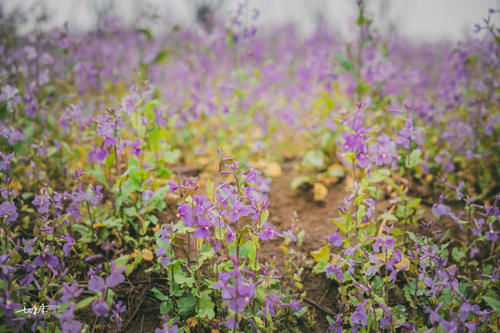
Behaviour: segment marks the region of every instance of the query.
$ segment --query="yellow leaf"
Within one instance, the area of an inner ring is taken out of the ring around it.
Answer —
[[[318,262],[328,262],[330,258],[329,246],[323,246],[323,247],[316,251],[312,251],[311,254],[315,261]]]
[[[145,260],[148,261],[152,261],[153,259],[153,252],[151,250],[147,249],[143,249],[142,251],[142,255]]]
[[[314,193],[314,200],[317,201],[325,201],[328,194],[328,190],[325,185],[324,185],[320,183],[316,183],[315,182],[313,191]]]
[[[408,259],[405,255],[402,255],[402,258],[400,262],[395,265],[396,268],[399,269],[407,265],[409,266],[404,270],[408,270],[410,265],[410,261]]]
[[[141,252],[139,250],[135,249],[133,253],[130,254],[130,257],[133,258],[134,258],[141,254]]]
[[[192,317],[190,318],[189,318],[186,320],[187,324],[191,327],[195,327],[197,325],[197,321],[196,318]]]
[[[282,174],[282,170],[280,165],[276,162],[273,162],[266,164],[265,169],[264,167],[263,173],[268,177],[277,178],[281,176]]]

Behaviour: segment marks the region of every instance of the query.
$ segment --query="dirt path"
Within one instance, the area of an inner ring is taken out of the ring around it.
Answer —
[[[296,246],[290,246],[301,251],[306,257],[310,257],[310,252],[318,249],[327,242],[326,238],[337,229],[329,219],[338,216],[338,208],[345,195],[345,183],[340,183],[329,187],[328,196],[324,203],[314,202],[312,192],[296,191],[292,190],[290,186],[292,179],[298,175],[297,171],[293,169],[294,163],[282,164],[283,175],[272,180],[270,195],[271,204],[269,209],[270,213],[270,222],[280,230],[289,230],[295,222],[295,226],[306,231],[303,243],[300,248]],[[336,289],[333,283],[323,274],[319,275],[313,274],[309,266],[303,274],[303,288],[306,292],[306,302],[302,305],[308,305],[312,311],[312,318],[317,322],[314,332],[327,332],[328,324],[326,320],[327,312],[334,312],[330,306],[336,303]],[[280,247],[282,239],[262,243],[261,256],[263,262],[272,261],[281,274],[285,271],[284,261],[285,257]],[[298,219],[294,222],[293,215],[297,211]],[[285,286],[287,281],[282,281]]]

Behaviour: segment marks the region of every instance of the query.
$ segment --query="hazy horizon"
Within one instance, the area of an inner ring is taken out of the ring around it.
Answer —
[[[394,26],[399,35],[418,40],[459,40],[472,32],[474,23],[482,23],[482,18],[486,16],[489,8],[500,9],[500,0],[483,0],[479,1],[461,0],[421,0],[417,1],[405,0],[382,0],[368,2],[367,7],[374,18],[375,26],[385,32],[390,25]],[[4,0],[4,8],[9,11],[16,7],[22,7],[25,11],[37,3],[44,3],[52,16],[52,26],[58,26],[68,22],[69,28],[85,30],[95,25],[96,17],[94,8],[110,2],[114,2],[114,12],[130,23],[134,18],[134,14],[142,7],[155,8],[160,20],[155,23],[157,30],[170,26],[177,25],[183,27],[195,24],[195,4],[208,4],[213,6],[222,3],[217,10],[219,14],[233,11],[241,1],[210,1],[154,0],[145,1],[129,0],[112,1],[106,0],[81,1],[77,0],[24,0],[21,5],[17,0]],[[267,28],[287,23],[295,24],[301,33],[305,35],[313,31],[319,14],[331,26],[344,36],[350,37],[352,24],[356,17],[355,0],[315,0],[311,1],[297,0],[276,0],[272,1],[256,0],[247,0],[248,7],[257,9],[261,12],[257,23],[259,27]]]

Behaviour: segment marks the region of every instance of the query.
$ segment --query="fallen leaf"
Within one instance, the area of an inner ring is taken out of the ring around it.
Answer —
[[[277,178],[281,176],[282,174],[282,170],[280,165],[276,162],[269,162],[271,163],[267,163],[263,171],[264,175],[268,177]]]
[[[180,199],[179,195],[174,193],[170,193],[170,192],[166,194],[166,197],[168,201],[176,201]]]
[[[324,185],[320,183],[316,183],[315,182],[313,191],[314,193],[314,200],[317,201],[325,201],[328,194],[328,190],[325,185]]]
[[[154,256],[153,257],[153,252],[151,250],[147,249],[143,249],[142,251],[142,255],[144,259],[144,260],[148,261],[152,261]]]

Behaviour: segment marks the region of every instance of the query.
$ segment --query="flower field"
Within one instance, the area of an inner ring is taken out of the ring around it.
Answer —
[[[258,11],[242,6],[224,19],[202,20],[203,25],[153,33],[144,20],[132,26],[114,16],[107,16],[98,28],[80,33],[63,27],[20,33],[21,13],[0,11],[0,332],[336,332],[498,332],[500,324],[499,240],[500,218],[500,31],[492,23],[500,11],[491,10],[471,29],[470,37],[460,42],[418,42],[377,32],[362,1],[358,1],[357,40],[349,43],[320,23],[313,34],[302,38],[292,26],[259,30]]]

